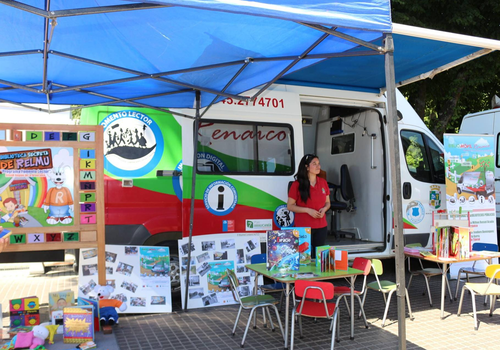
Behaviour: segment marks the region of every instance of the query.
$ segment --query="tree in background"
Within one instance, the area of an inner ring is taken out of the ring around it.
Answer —
[[[82,109],[80,108],[76,108],[78,109],[73,109],[71,110],[72,120],[75,121],[75,124],[79,124],[80,122],[81,115]],[[79,107],[78,105],[73,105],[70,107],[74,108]]]
[[[492,108],[490,102],[495,94],[500,96],[500,53],[494,52],[437,75],[432,79],[424,80],[399,88],[429,128],[441,141],[444,132],[457,132],[464,115]],[[392,0],[392,16],[394,22],[404,24],[468,35],[500,40],[500,1],[496,0],[455,0],[451,1],[421,0],[416,1],[404,0]]]

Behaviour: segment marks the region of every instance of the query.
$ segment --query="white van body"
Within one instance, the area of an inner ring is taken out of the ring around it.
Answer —
[[[389,152],[388,139],[386,100],[384,95],[369,93],[285,85],[274,85],[260,96],[269,101],[284,101],[276,106],[241,103],[228,99],[213,106],[203,116],[202,120],[234,122],[276,123],[289,125],[293,130],[293,140],[294,174],[304,154],[313,153],[319,157],[322,170],[326,171],[327,181],[339,185],[341,165],[346,164],[349,170],[354,192],[356,210],[352,212],[336,212],[339,230],[356,233],[355,239],[346,236],[336,243],[333,236],[329,236],[327,244],[340,245],[350,253],[350,258],[358,254],[367,257],[394,257],[394,251],[390,162],[394,161],[394,156]],[[400,134],[401,176],[404,192],[403,204],[404,230],[406,243],[420,242],[427,245],[433,212],[444,209],[445,201],[440,198],[445,195],[443,147],[398,90],[397,97]],[[292,174],[288,176],[255,176],[246,174],[225,176],[233,181],[241,182],[281,199],[284,204],[287,200],[287,184],[294,179]],[[192,166],[192,137],[193,121],[185,118],[181,121],[183,132],[183,164]],[[197,174],[197,192],[203,190],[203,175]],[[210,144],[210,137],[200,133],[201,143]],[[233,144],[228,144],[224,149],[235,149],[239,147],[233,139]],[[333,144],[342,148],[333,150]],[[421,162],[415,163],[417,154]],[[193,113],[186,110],[178,110],[184,113]],[[191,182],[182,184],[189,187]],[[198,160],[198,165],[206,166]]]
[[[498,150],[500,131],[500,108],[493,109],[466,115],[463,119],[460,128],[459,133],[464,134],[479,134],[494,135],[495,137],[496,161],[494,174],[486,174],[486,189],[488,193],[492,190],[493,182],[494,182],[496,201],[497,233],[500,226],[500,199],[499,195],[500,189],[500,185],[497,180],[500,178],[500,163]]]

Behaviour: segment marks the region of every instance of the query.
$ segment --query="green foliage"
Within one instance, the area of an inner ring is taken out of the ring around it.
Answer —
[[[490,104],[491,98],[495,95],[500,95],[500,55],[497,51],[439,74],[432,79],[428,79],[400,88],[401,92],[406,96],[419,115],[438,138],[442,139],[442,134],[446,132],[457,132],[464,115],[491,108]],[[400,0],[392,0],[393,9],[392,14],[393,22],[456,33],[500,40],[500,2],[496,0],[486,0],[479,2],[473,0],[451,1],[420,0],[416,1]]]
[[[412,136],[408,139],[410,140],[410,144],[405,154],[406,162],[409,168],[413,168],[416,169],[420,166],[420,162],[423,162],[423,155],[422,150],[419,144],[416,136]]]
[[[72,118],[72,120],[77,121],[79,122],[81,117],[82,109],[80,108],[75,109],[71,110]],[[74,108],[79,107],[78,105],[73,105],[70,107]]]

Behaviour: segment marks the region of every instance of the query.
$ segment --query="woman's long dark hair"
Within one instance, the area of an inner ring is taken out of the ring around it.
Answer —
[[[298,167],[297,173],[294,178],[299,182],[299,193],[301,198],[304,203],[310,198],[310,183],[308,175],[308,170],[307,168],[313,159],[318,158],[315,154],[306,154],[301,160]]]

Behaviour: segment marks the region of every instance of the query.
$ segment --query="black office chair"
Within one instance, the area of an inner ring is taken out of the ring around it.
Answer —
[[[331,194],[330,193],[331,201],[331,225],[330,234],[335,234],[336,240],[339,241],[341,235],[345,236],[349,236],[354,239],[356,236],[356,232],[341,231],[338,227],[337,215],[342,211],[351,212],[356,211],[354,193],[352,188],[352,184],[348,168],[346,164],[342,164],[340,172],[341,176],[341,182],[340,186],[334,184],[329,182]],[[338,189],[340,191],[343,201],[338,200]]]

